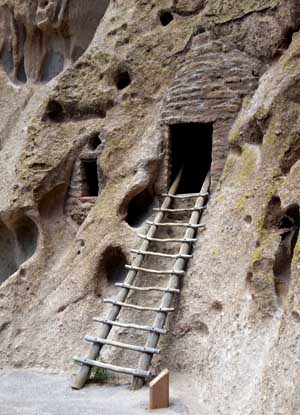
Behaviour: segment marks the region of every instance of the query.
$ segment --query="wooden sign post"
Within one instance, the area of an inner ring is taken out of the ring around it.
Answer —
[[[150,394],[150,398],[149,409],[152,410],[165,408],[169,408],[169,370],[165,369],[152,381],[151,381],[149,386]]]

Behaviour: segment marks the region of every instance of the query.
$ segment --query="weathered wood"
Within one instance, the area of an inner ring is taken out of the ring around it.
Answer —
[[[146,235],[138,234],[138,238],[139,237],[148,241],[153,242],[158,242],[167,243],[171,242],[186,243],[192,243],[197,242],[197,239],[195,238],[186,238],[182,239],[178,238],[170,238],[164,239],[149,237]]]
[[[167,330],[163,329],[159,329],[149,326],[140,325],[128,323],[125,323],[117,321],[111,321],[95,317],[93,320],[100,323],[104,324],[108,324],[112,326],[115,326],[124,328],[140,330],[142,331],[153,332],[163,335],[167,334]]]
[[[149,410],[155,410],[159,409],[168,408],[170,404],[169,399],[169,373],[168,369],[164,369],[154,380],[152,380],[149,385]]]
[[[160,253],[158,252],[144,251],[132,249],[131,250],[132,253],[152,256],[156,256],[160,257],[176,259],[181,257],[182,258],[189,259],[193,257],[193,255],[189,255],[173,254]]]
[[[154,225],[160,227],[178,227],[191,228],[196,229],[203,228],[207,225],[201,224],[197,224],[193,225],[188,223],[170,222],[164,223],[156,223],[151,221],[147,221],[145,222],[149,225]]]
[[[141,346],[137,346],[125,343],[105,339],[95,336],[91,336],[87,335],[86,337],[85,335],[85,340],[88,342],[96,343],[104,345],[109,345],[109,346],[121,348],[143,353],[152,354],[158,354],[160,353],[160,349],[156,348],[152,348]]]
[[[83,364],[80,369],[78,374],[72,386],[75,389],[80,389],[84,386],[90,375],[90,371],[91,369],[89,365]],[[102,345],[98,344],[93,344],[87,358],[91,360],[96,360],[101,352]],[[108,314],[107,319],[110,320],[116,320],[122,307],[118,305],[114,305]],[[177,176],[169,191],[170,194],[175,194],[182,176],[182,169]],[[130,290],[127,288],[123,287],[120,291],[117,298],[121,304],[127,297]],[[129,271],[126,277],[125,281],[128,285],[133,284],[136,277],[136,271]],[[100,337],[107,338],[111,330],[112,326],[108,325],[104,325],[100,333]],[[144,255],[138,254],[133,264],[135,266],[140,266],[144,259]],[[156,234],[157,226],[151,226],[147,233],[148,237],[152,237]],[[167,196],[163,202],[162,207],[167,208],[169,207],[172,201],[171,197]],[[161,222],[164,216],[164,212],[159,212],[155,218],[155,222]],[[147,251],[150,243],[149,241],[145,240],[141,247],[141,251]]]
[[[74,357],[74,361],[82,364],[83,365],[87,365],[91,368],[92,367],[96,367],[108,370],[115,372],[124,374],[128,375],[137,376],[142,378],[146,378],[146,379],[151,377],[151,372],[149,371],[145,371],[138,369],[133,369],[114,365],[108,364],[85,358]]]
[[[180,275],[184,275],[185,273],[185,271],[181,270],[182,271],[164,270],[157,270],[140,267],[136,267],[132,265],[125,265],[125,268],[131,270],[139,271],[141,272],[154,274],[163,275],[174,275],[172,274]]]
[[[159,328],[164,328],[168,314],[158,312],[152,326]],[[151,362],[151,355],[143,354],[140,359],[138,369],[147,370]],[[161,302],[161,307],[167,308],[171,306],[174,297],[174,293],[165,293]],[[157,347],[159,339],[159,335],[155,333],[150,333],[146,345],[148,347]],[[202,212],[201,210],[197,210],[192,213],[189,223],[193,224],[197,224],[200,220]],[[175,275],[170,278],[168,287],[178,289],[180,282],[180,278]],[[201,194],[205,194],[208,193],[210,185],[210,173],[208,173],[201,190]],[[143,386],[144,379],[135,376],[132,383],[132,389],[138,389]],[[185,265],[185,260],[182,258],[178,258],[175,262],[173,269],[182,270]],[[180,249],[180,254],[189,254],[191,248],[189,243],[183,243]],[[188,228],[185,234],[185,239],[192,239],[195,235],[196,229]],[[199,197],[196,202],[196,207],[200,207],[204,205],[206,199]]]
[[[166,313],[175,311],[175,309],[174,308],[156,307],[158,308],[152,307],[145,307],[127,303],[121,302],[111,299],[104,299],[103,302],[106,303],[116,305],[120,307],[129,308],[141,311],[149,311]]]
[[[170,197],[176,199],[180,199],[197,198],[204,198],[210,195],[209,194],[208,192],[206,193],[199,193],[181,194],[174,194],[164,193],[160,196],[166,197]]]
[[[132,285],[130,285],[122,283],[116,283],[115,285],[119,287],[122,287],[127,286],[125,287],[131,290],[142,291],[156,291],[165,292],[180,293],[180,290],[178,289],[173,289],[166,287],[167,288],[152,286],[154,287],[140,287]]]
[[[204,207],[194,208],[196,207],[190,208],[177,208],[171,209],[160,207],[162,208],[153,208],[154,211],[161,212],[166,212],[170,213],[174,212],[175,213],[184,212],[188,212],[201,211],[206,209],[206,206],[202,206]]]

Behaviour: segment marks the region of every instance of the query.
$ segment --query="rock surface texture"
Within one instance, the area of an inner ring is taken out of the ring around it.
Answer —
[[[97,332],[91,317],[103,315],[108,308],[101,299],[115,296],[114,282],[123,276],[122,268],[131,248],[138,245],[136,226],[146,230],[143,214],[138,220],[133,217],[136,208],[159,203],[159,193],[168,189],[171,171],[170,131],[173,125],[191,123],[213,125],[212,178],[212,195],[204,218],[207,227],[199,236],[175,313],[169,321],[169,333],[161,342],[162,354],[152,361],[156,369],[165,367],[198,376],[199,413],[241,415],[299,415],[300,329],[300,256],[299,227],[300,181],[300,0],[86,0],[50,0],[0,0],[0,169],[0,367],[45,368],[55,371],[76,372],[71,357],[84,354],[90,347],[81,340],[85,334]],[[139,340],[120,328],[117,337],[138,344]],[[154,295],[147,306],[157,304]],[[130,363],[124,353],[124,364]]]

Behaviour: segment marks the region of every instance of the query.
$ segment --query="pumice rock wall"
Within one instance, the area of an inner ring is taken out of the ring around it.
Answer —
[[[258,0],[252,1],[214,0],[167,0],[151,1],[135,0],[87,1],[84,8],[81,1],[28,2],[21,0],[1,0],[0,11],[1,44],[0,49],[0,167],[0,367],[29,367],[75,372],[71,356],[84,354],[90,348],[82,340],[85,334],[97,332],[92,318],[107,312],[102,298],[115,296],[114,282],[124,279],[124,263],[130,259],[130,248],[138,246],[136,229],[146,229],[145,219],[150,215],[149,207],[159,204],[159,194],[169,186],[173,160],[172,134],[179,124],[182,132],[187,124],[205,126],[212,134],[212,196],[203,219],[207,226],[200,236],[186,276],[176,312],[169,321],[169,334],[161,342],[162,354],[152,362],[157,369],[164,366],[197,377],[199,412],[210,414],[297,414],[300,402],[298,394],[300,297],[299,276],[299,156],[299,85],[300,5],[298,0]],[[138,344],[140,340],[120,329],[116,338]],[[110,362],[120,356],[127,367],[131,363],[125,354],[108,356]],[[201,169],[200,163],[194,163],[192,172],[196,177]]]
[[[3,68],[14,82],[47,82],[56,76],[65,68],[76,61],[83,53],[90,43],[99,23],[109,4],[109,0],[101,1],[89,0],[83,8],[81,0],[36,0],[31,2],[19,1],[4,1],[0,3],[0,14],[1,18],[0,31],[1,35],[0,54],[0,62]]]

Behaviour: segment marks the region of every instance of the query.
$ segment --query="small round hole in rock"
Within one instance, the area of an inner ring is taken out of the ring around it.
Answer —
[[[162,26],[166,26],[170,24],[173,20],[174,18],[171,12],[167,10],[164,10],[159,13],[159,15],[160,21],[162,25]]]
[[[213,302],[211,306],[212,309],[217,311],[221,311],[223,310],[223,306],[222,302],[221,302],[217,300]]]
[[[252,218],[251,215],[246,215],[244,219],[245,222],[249,224],[253,223],[252,222]]]
[[[115,82],[116,86],[118,89],[119,90],[125,89],[127,87],[131,84],[131,79],[130,75],[128,71],[124,69],[125,70],[120,70],[116,73],[115,78]]]
[[[96,134],[89,138],[89,140],[88,145],[90,150],[94,151],[102,144],[101,139],[100,139],[98,134]]]
[[[131,227],[137,227],[141,225],[150,215],[153,202],[153,193],[148,189],[146,189],[137,195],[129,202],[128,207],[128,211],[126,221]]]
[[[52,100],[53,101],[49,101],[49,102],[46,109],[46,114],[45,112],[46,118],[47,118],[55,122],[59,122],[63,120],[64,116],[64,111],[62,106],[58,101]]]

